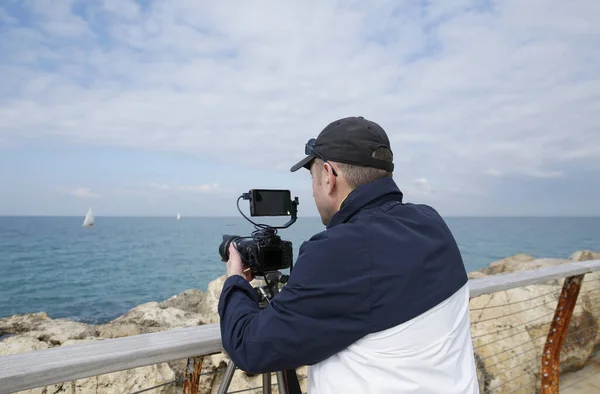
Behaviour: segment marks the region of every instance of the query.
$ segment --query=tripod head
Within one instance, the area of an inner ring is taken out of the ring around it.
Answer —
[[[263,277],[258,277],[255,279],[264,279],[266,284],[262,286],[258,286],[254,288],[255,292],[259,296],[260,300],[259,305],[261,309],[265,309],[271,301],[279,292],[279,284],[286,284],[290,276],[282,274],[280,271],[272,271],[265,273]]]

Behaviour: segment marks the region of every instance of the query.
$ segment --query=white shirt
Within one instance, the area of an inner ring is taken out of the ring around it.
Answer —
[[[367,394],[410,393],[479,394],[479,390],[470,328],[468,283],[452,296],[420,316],[395,327],[364,337],[346,349],[309,368],[308,387],[308,394],[344,394],[363,393]]]

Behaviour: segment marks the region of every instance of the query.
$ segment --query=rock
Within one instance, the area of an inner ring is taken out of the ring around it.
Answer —
[[[34,330],[41,323],[51,320],[45,312],[41,312],[37,313],[34,313],[15,315],[5,318],[0,319],[0,335],[9,334],[17,334]]]
[[[188,312],[174,307],[166,306],[161,303],[155,302],[149,302],[140,305],[132,309],[125,314],[114,320],[108,324],[94,327],[100,337],[115,338],[120,336],[124,336],[168,330],[169,329],[195,326],[205,324],[199,313]]]
[[[9,337],[14,336],[14,334],[2,334],[4,335],[0,335],[0,342],[1,342],[5,339]]]
[[[586,309],[590,311],[592,315],[596,317],[600,316],[600,303],[598,302],[600,299],[600,291],[598,291],[600,287],[600,272],[595,272],[586,274],[580,291],[580,302],[584,303]],[[600,260],[600,253],[587,250],[581,250],[572,254],[570,258],[573,261],[579,261]],[[596,342],[600,342],[600,331],[597,337]]]
[[[160,307],[171,307],[179,309],[185,311],[195,313],[199,313],[200,305],[205,294],[200,290],[196,289],[189,289],[164,301],[160,303]]]
[[[33,337],[46,342],[53,346],[69,339],[82,339],[89,326],[83,323],[71,321],[66,319],[51,319],[44,312],[31,314],[16,315],[6,318],[0,320],[0,333],[21,334],[27,336]],[[53,341],[49,340],[53,337]]]
[[[534,257],[528,254],[519,254],[514,256],[508,257],[491,263],[489,266],[482,269],[479,271],[487,275],[493,275],[502,273],[506,272],[511,265],[526,263],[534,260]],[[514,271],[507,271],[510,272]]]
[[[204,295],[199,305],[199,309],[198,311],[203,318],[206,324],[219,323],[218,307],[218,303],[222,288],[224,283],[226,279],[226,275],[224,275],[210,282],[207,288],[207,291]]]
[[[468,278],[471,279],[479,279],[489,276],[479,271],[474,271],[469,273],[468,274]]]
[[[118,323],[109,323],[101,325],[95,326],[90,326],[87,331],[85,336],[94,337],[105,338],[107,339],[125,337],[144,333],[145,329],[132,323]]]
[[[569,259],[573,261],[583,261],[596,260],[600,260],[600,253],[592,252],[594,251],[584,250],[574,252]]]
[[[49,348],[48,344],[33,337],[27,336],[12,336],[4,339],[0,344],[0,356],[12,355],[13,354],[24,353],[29,351],[45,349]]]
[[[224,275],[214,280],[209,283],[207,290],[202,299],[199,306],[199,312],[206,324],[219,323],[218,306],[219,299],[226,277],[225,275]],[[250,283],[254,287],[262,286],[266,283],[262,280],[255,279]]]
[[[48,342],[53,346],[59,346],[71,340],[65,335],[54,335],[50,337],[49,338],[47,341]]]
[[[42,323],[33,330],[24,334],[24,335],[35,336],[43,340],[47,341],[54,336],[63,340],[70,339],[81,339],[85,337],[84,333],[88,330],[88,325],[83,323],[70,321],[65,319],[53,319]]]
[[[533,270],[567,263],[573,260],[569,259],[565,259],[547,258],[535,259],[531,256],[527,254],[518,254],[492,263],[488,266],[478,271],[486,275],[493,275],[510,273],[528,270]]]

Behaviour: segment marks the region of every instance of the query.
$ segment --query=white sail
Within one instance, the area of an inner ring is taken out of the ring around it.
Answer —
[[[89,208],[82,225],[82,227],[92,227],[94,224],[94,217],[91,208]]]
[[[180,220],[181,216],[179,212],[177,212],[177,218],[176,216],[177,220]]]

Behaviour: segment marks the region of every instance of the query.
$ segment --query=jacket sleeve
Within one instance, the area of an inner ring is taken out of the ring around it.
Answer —
[[[237,367],[249,373],[262,373],[314,364],[327,358],[352,344],[369,332],[370,303],[369,299],[370,277],[367,267],[369,255],[367,242],[352,242],[346,235],[341,242],[337,237],[321,233],[302,245],[296,264],[288,282],[267,308],[261,311],[258,305],[258,297],[248,282],[240,276],[232,276],[226,280],[219,301],[220,324],[223,347]],[[364,265],[355,263],[362,260]]]

